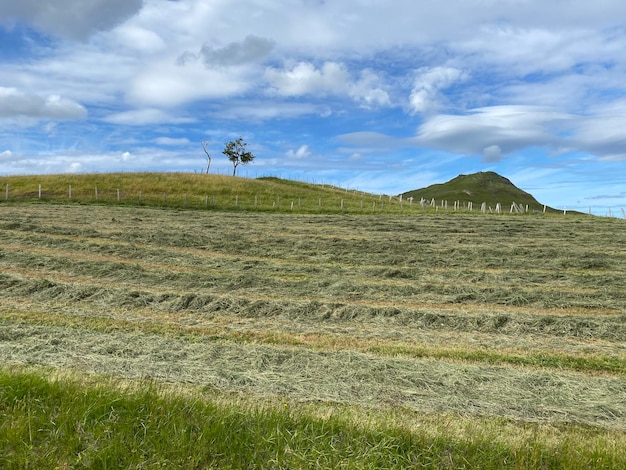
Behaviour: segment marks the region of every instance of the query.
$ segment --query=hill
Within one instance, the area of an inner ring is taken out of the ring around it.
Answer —
[[[264,177],[255,179],[211,174],[171,173],[146,172],[142,173],[108,173],[0,176],[1,202],[64,202],[127,205],[158,206],[174,208],[208,208],[226,210],[238,209],[251,210],[279,210],[320,213],[378,211],[393,212],[402,210],[397,200],[384,200],[381,196],[329,185],[313,184],[271,177]]]
[[[475,208],[484,203],[491,207],[495,207],[499,203],[507,210],[514,203],[523,207],[528,206],[529,211],[543,211],[544,206],[530,194],[518,188],[508,179],[494,172],[479,172],[468,175],[460,175],[445,183],[432,185],[425,188],[406,192],[401,195],[406,199],[411,197],[415,200],[425,199],[427,201],[449,201],[450,205],[457,201],[462,205],[472,202]],[[551,212],[554,209],[548,208]]]

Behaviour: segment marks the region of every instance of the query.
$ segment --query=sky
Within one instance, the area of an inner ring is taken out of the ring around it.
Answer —
[[[273,176],[385,194],[397,194],[479,171],[495,171],[551,207],[591,211],[600,215],[626,206],[626,1],[612,0],[303,0],[0,0],[0,175],[150,171],[204,172],[208,163],[201,144],[204,140],[212,158],[210,173],[230,174],[233,166],[222,153],[226,142],[242,137],[256,158],[252,164],[238,167],[240,177]]]

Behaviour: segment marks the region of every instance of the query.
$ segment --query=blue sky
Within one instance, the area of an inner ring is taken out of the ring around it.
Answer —
[[[241,176],[273,176],[333,184],[377,193],[396,194],[478,171],[496,171],[549,206],[603,213],[626,206],[626,3],[618,0],[581,1],[577,0],[439,0],[113,0],[0,0],[0,174],[130,171],[204,171],[206,163],[201,141],[206,140],[213,158],[211,173],[229,174],[233,167],[221,153],[226,142],[242,135],[257,158],[253,164],[238,169]]]

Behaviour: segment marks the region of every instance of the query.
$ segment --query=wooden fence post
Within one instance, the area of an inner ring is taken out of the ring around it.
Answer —
[[[98,189],[99,188],[95,187],[95,200],[98,201]]]
[[[72,197],[72,187],[73,186],[69,185],[69,198],[71,201]]]
[[[39,184],[38,191],[38,198],[41,199],[42,193],[42,188],[41,184]]]
[[[120,199],[120,190],[118,187],[117,192],[117,200],[119,203]]]
[[[5,200],[8,201],[9,193],[9,185],[7,182],[6,186],[5,195]]]

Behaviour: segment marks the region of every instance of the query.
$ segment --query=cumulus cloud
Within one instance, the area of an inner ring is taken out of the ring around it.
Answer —
[[[308,94],[320,95],[335,94],[348,91],[350,76],[348,70],[344,65],[334,62],[327,62],[319,69],[309,62],[301,62],[290,69],[286,70],[280,70],[273,68],[268,68],[265,73],[265,78],[276,91],[279,95],[288,96],[300,96]]]
[[[391,102],[390,96],[387,90],[383,79],[373,70],[367,69],[362,72],[359,80],[349,86],[349,95],[356,101],[366,108],[390,106]]]
[[[139,11],[143,4],[143,0],[56,0],[52,1],[32,0],[8,0],[0,2],[0,18],[11,19],[27,23],[44,32],[68,38],[84,40],[97,31],[107,30],[124,21]]]
[[[309,157],[311,154],[308,145],[303,145],[294,151],[293,149],[289,150],[286,154],[288,158],[293,159],[303,159]]]
[[[372,70],[368,69],[361,71],[360,76],[357,80],[353,80],[347,67],[343,64],[335,62],[326,62],[319,68],[308,62],[301,62],[288,69],[279,70],[271,67],[266,69],[265,78],[275,92],[279,95],[290,97],[309,95],[319,96],[344,95],[348,97],[367,108],[385,106],[390,105],[390,98],[382,78]]]
[[[424,68],[419,69],[410,98],[410,105],[413,113],[425,113],[436,110],[440,107],[442,96],[441,92],[457,82],[463,81],[468,78],[466,73],[461,70],[455,68],[438,66],[440,67]]]
[[[44,97],[38,95],[25,93],[13,88],[0,87],[0,118],[20,118],[24,117],[38,119],[63,120],[68,120],[83,119],[87,117],[87,111],[82,105],[72,100],[56,95],[52,95]]]

